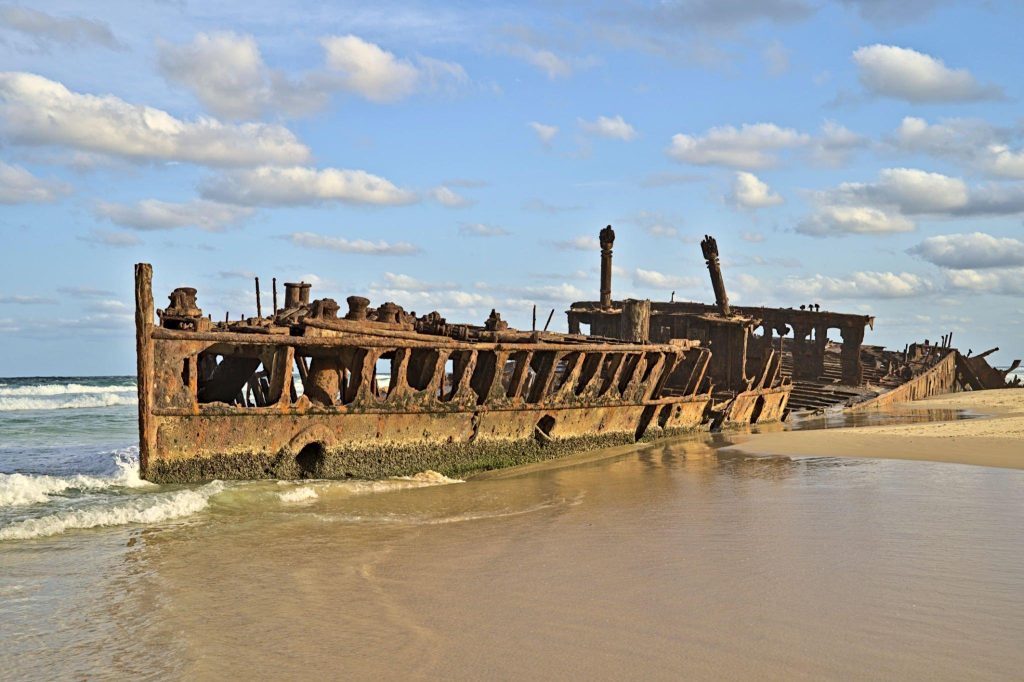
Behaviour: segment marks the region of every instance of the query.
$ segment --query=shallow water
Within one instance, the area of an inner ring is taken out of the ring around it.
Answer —
[[[957,465],[879,460],[753,458],[717,452],[728,437],[683,440],[604,457],[579,457],[456,483],[432,476],[381,482],[265,482],[149,487],[132,479],[131,431],[109,427],[106,438],[77,437],[59,418],[82,409],[22,416],[47,422],[47,445],[25,439],[12,446],[0,416],[0,472],[20,471],[38,485],[44,474],[65,482],[78,475],[102,479],[97,487],[44,491],[40,500],[0,507],[0,531],[64,519],[60,532],[0,541],[0,667],[10,679],[147,678],[545,679],[560,677],[608,679],[843,678],[1019,679],[1024,657],[1024,472]],[[130,423],[131,406],[102,407],[91,420]],[[118,524],[81,529],[67,519],[94,520],[102,517]]]

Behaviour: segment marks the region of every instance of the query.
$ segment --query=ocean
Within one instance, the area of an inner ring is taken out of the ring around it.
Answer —
[[[731,437],[706,435],[496,472],[463,482],[428,473],[387,481],[211,482],[187,486],[155,485],[139,480],[134,377],[43,377],[0,380],[0,677],[7,679],[551,679],[723,679],[1019,679],[1024,653],[1024,471],[880,459],[750,457],[721,451]]]

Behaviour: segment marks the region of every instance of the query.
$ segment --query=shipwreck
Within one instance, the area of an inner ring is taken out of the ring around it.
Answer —
[[[154,309],[151,265],[136,264],[135,281],[141,474],[153,482],[188,482],[215,479],[388,477],[433,469],[450,476],[535,461],[592,448],[632,443],[691,431],[784,420],[792,410],[861,409],[948,392],[1006,385],[1006,373],[989,367],[982,356],[964,357],[951,344],[951,335],[938,344],[915,344],[898,353],[863,345],[865,327],[873,327],[872,317],[822,311],[816,305],[791,309],[730,306],[715,241],[710,235],[701,244],[716,298],[715,304],[612,299],[612,253],[615,235],[610,225],[601,231],[600,300],[573,303],[567,312],[569,333],[512,330],[495,310],[481,326],[451,323],[436,312],[419,316],[390,301],[371,308],[368,298],[349,296],[345,313],[333,298],[312,299],[310,283],[284,283],[284,302],[279,308],[275,279],[271,314],[264,316],[257,278],[255,317],[215,321],[198,306],[196,288],[175,288],[165,309]],[[830,329],[838,329],[842,343],[828,341]]]

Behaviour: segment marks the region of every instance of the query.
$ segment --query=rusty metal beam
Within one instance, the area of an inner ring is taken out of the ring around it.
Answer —
[[[620,352],[643,351],[679,352],[698,346],[697,342],[663,344],[591,343],[570,344],[556,343],[514,343],[460,342],[441,337],[423,336],[431,341],[423,341],[355,334],[333,337],[304,337],[262,334],[251,334],[213,331],[207,332],[189,332],[153,327],[151,334],[152,339],[191,342],[202,342],[256,346],[262,345],[304,347],[333,347],[354,346],[384,348],[415,347],[443,348],[466,350],[551,350],[558,351],[571,350],[585,352],[607,351]]]

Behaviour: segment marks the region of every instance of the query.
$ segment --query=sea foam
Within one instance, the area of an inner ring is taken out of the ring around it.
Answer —
[[[222,481],[214,481],[199,488],[139,496],[120,503],[56,513],[36,518],[26,519],[0,529],[0,540],[20,540],[52,536],[71,530],[131,524],[151,524],[186,517],[205,509],[209,504],[209,498],[225,490]]]
[[[291,503],[306,502],[317,498],[318,494],[312,487],[305,486],[282,492],[277,494],[282,502]]]
[[[154,487],[151,483],[140,479],[138,455],[134,456],[135,447],[113,453],[116,470],[111,476],[95,476],[80,474],[68,476],[55,476],[38,474],[0,473],[0,508],[44,503],[50,500],[52,496],[59,495],[72,490],[85,490],[94,491],[120,487],[125,488],[137,488]]]
[[[58,395],[118,392],[133,392],[137,390],[135,386],[125,385],[114,385],[100,386],[75,383],[51,383],[19,386],[11,386],[4,384],[0,384],[0,396],[49,396]]]
[[[137,390],[135,386],[117,385],[98,386],[74,383],[52,383],[32,385],[18,386],[0,385],[0,411],[66,409],[103,407],[119,405],[131,405],[137,403]]]

